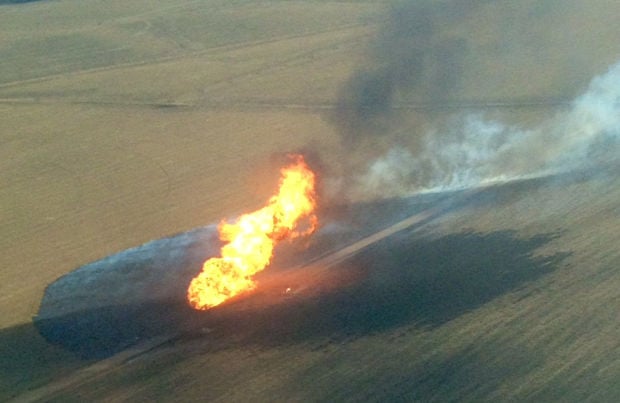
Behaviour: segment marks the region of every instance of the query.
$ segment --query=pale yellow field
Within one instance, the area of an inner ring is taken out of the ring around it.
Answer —
[[[46,285],[81,265],[141,243],[230,217],[260,205],[273,190],[277,176],[277,156],[304,148],[318,154],[331,177],[337,177],[376,156],[390,144],[381,136],[354,150],[343,147],[329,112],[348,77],[371,59],[372,45],[389,4],[381,1],[95,1],[58,0],[0,6],[0,328],[6,341],[0,351],[0,401],[85,364],[45,344],[30,325]],[[113,379],[86,386],[82,396],[101,399],[174,398],[170,385],[182,377],[188,399],[197,397],[204,378],[221,377],[212,395],[222,400],[240,400],[253,395],[269,398],[273,390],[280,390],[279,398],[328,399],[330,389],[347,384],[362,391],[364,382],[398,383],[380,372],[397,376],[400,356],[416,357],[412,364],[421,375],[423,363],[460,354],[480,353],[481,363],[495,353],[480,346],[487,342],[499,349],[516,329],[535,319],[551,325],[549,331],[520,333],[519,343],[535,356],[564,327],[590,316],[602,324],[592,332],[607,332],[596,346],[580,344],[558,346],[547,358],[549,362],[533,371],[512,372],[493,388],[498,396],[526,397],[536,383],[563,377],[570,365],[586,366],[562,380],[569,387],[575,373],[603,377],[601,388],[619,371],[618,364],[604,359],[606,352],[618,353],[617,328],[606,323],[618,319],[617,274],[618,256],[610,246],[618,229],[617,183],[614,191],[569,221],[553,216],[553,205],[538,211],[520,206],[518,221],[491,214],[464,217],[462,225],[480,231],[516,230],[529,237],[543,230],[536,222],[571,229],[554,249],[573,252],[569,268],[531,288],[542,293],[516,303],[512,294],[428,333],[415,330],[374,335],[341,348],[331,346],[329,360],[301,344],[256,352],[232,349],[208,356],[208,371],[191,381],[192,374],[206,370],[202,354],[179,364],[168,357],[156,364],[163,372],[147,367],[143,382]],[[614,0],[556,0],[487,3],[465,18],[454,18],[435,30],[433,44],[458,38],[468,44],[460,85],[448,97],[451,101],[545,99],[570,99],[585,89],[589,81],[620,58],[620,7]],[[552,109],[503,113],[507,121],[530,123],[553,113]],[[437,118],[418,111],[401,124],[415,127]],[[557,311],[570,298],[578,298],[581,311]],[[404,102],[425,102],[415,89],[398,100]],[[587,372],[586,355],[600,358],[593,374]],[[588,273],[609,278],[587,287]],[[369,398],[374,396],[348,395],[339,388],[335,398]],[[307,394],[283,393],[280,388],[308,389]],[[378,368],[366,373],[358,366]],[[321,369],[332,365],[328,376]],[[297,373],[290,375],[293,360]],[[515,346],[514,360],[521,358]],[[583,282],[583,289],[570,282]],[[458,217],[450,225],[461,225]]]

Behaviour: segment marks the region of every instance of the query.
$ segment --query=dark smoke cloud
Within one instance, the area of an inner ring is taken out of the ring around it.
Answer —
[[[343,86],[333,120],[342,135],[344,175],[330,182],[330,192],[339,198],[346,197],[355,200],[408,195],[418,192],[461,188],[617,163],[620,155],[620,61],[616,61],[620,50],[613,38],[617,30],[605,25],[593,27],[584,23],[612,12],[608,5],[599,5],[583,16],[583,4],[578,1],[519,2],[476,0],[452,1],[411,0],[393,3],[364,62]],[[412,110],[411,104],[422,104],[427,107],[421,112]],[[575,21],[583,22],[580,29],[575,37]],[[445,104],[463,109],[441,110]],[[515,109],[521,104],[531,107],[528,111]],[[600,40],[595,51],[590,44]],[[560,109],[553,99],[563,101]],[[528,121],[533,111],[537,120]],[[493,104],[509,106],[496,109]]]
[[[479,114],[467,114],[449,119],[441,129],[434,129],[422,134],[419,148],[414,152],[395,146],[383,156],[373,161],[365,172],[357,177],[357,184],[347,190],[359,198],[371,198],[391,196],[401,196],[421,191],[459,189],[491,183],[569,171],[599,164],[611,165],[619,163],[620,149],[620,60],[603,74],[592,79],[588,89],[574,100],[570,108],[559,112],[537,126],[525,129],[495,120],[490,120]]]
[[[467,41],[462,38],[438,38],[437,32],[445,25],[456,19],[466,17],[468,13],[487,1],[480,0],[450,1],[437,1],[412,0],[394,3],[391,7],[387,20],[379,33],[366,64],[352,75],[341,91],[334,119],[346,145],[354,145],[360,137],[388,132],[396,103],[412,101],[429,103],[445,101],[458,86],[462,75],[464,57],[467,53]]]

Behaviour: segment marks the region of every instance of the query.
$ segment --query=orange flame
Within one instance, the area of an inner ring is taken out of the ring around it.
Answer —
[[[316,228],[317,220],[314,212],[316,204],[315,189],[315,174],[309,169],[302,155],[291,155],[292,163],[281,170],[280,186],[278,194],[270,198],[266,206],[252,213],[243,215],[234,223],[222,222],[219,227],[220,239],[226,243],[221,250],[221,257],[211,258],[204,263],[202,270],[190,283],[187,295],[189,303],[194,309],[205,310],[218,305],[230,298],[255,288],[252,276],[261,271],[270,263],[274,247],[277,242],[284,239],[291,239],[312,233]],[[306,224],[306,229],[298,229],[303,219]]]

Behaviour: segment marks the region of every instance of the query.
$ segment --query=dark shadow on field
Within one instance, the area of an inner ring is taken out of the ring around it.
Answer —
[[[527,239],[521,239],[512,231],[498,231],[485,234],[471,232],[451,234],[432,239],[408,239],[404,237],[383,242],[362,252],[350,263],[362,268],[370,274],[361,295],[367,294],[374,304],[365,304],[368,309],[363,316],[367,318],[354,328],[372,330],[411,321],[425,325],[439,325],[454,318],[463,313],[474,309],[501,295],[553,271],[566,254],[558,254],[548,257],[534,257],[533,252],[555,238],[554,234],[543,234]]]
[[[204,327],[210,328],[213,321],[223,322],[223,328],[228,326],[229,318],[236,315],[239,305],[206,312],[198,312],[188,307],[185,297],[185,290],[192,277],[199,272],[202,262],[210,256],[209,248],[205,248],[203,242],[212,247],[217,246],[205,228],[154,241],[130,253],[126,251],[103,260],[77,269],[58,279],[47,287],[38,315],[34,317],[34,324],[44,338],[53,344],[67,349],[86,359],[103,359],[124,350],[133,345],[164,335],[173,336]],[[331,220],[339,220],[346,223],[342,229],[315,237],[311,245],[300,245],[288,244],[278,252],[270,272],[278,273],[292,267],[302,266],[306,262],[334,251],[407,216],[431,208],[437,201],[445,199],[446,195],[431,195],[409,199],[396,199],[353,206],[338,206],[331,209]],[[95,298],[106,294],[115,295],[110,283],[102,280],[102,272],[114,273],[120,279],[127,277],[135,282],[135,292],[141,297],[131,301],[108,298],[106,304],[84,301],[81,289],[91,289]],[[149,278],[153,268],[152,258],[166,259],[165,270],[174,274],[166,281],[154,282],[148,286],[141,283],[139,273]],[[158,286],[175,290],[167,300],[151,298],[147,291],[150,287],[156,295]],[[264,295],[250,296],[250,311],[261,309]],[[287,299],[276,303],[287,304],[291,301]],[[79,309],[69,309],[72,302]],[[91,277],[85,275],[89,270],[94,272]]]
[[[5,401],[16,396],[25,390],[37,387],[56,377],[61,376],[89,363],[79,360],[76,356],[61,348],[50,346],[39,334],[33,324],[24,324],[0,330],[0,401]]]
[[[153,287],[178,288],[179,293],[168,300],[148,300],[148,293],[136,301],[111,300],[109,305],[87,306],[67,315],[44,298],[40,311],[49,313],[35,317],[35,325],[47,341],[73,351],[83,358],[106,358],[135,344],[168,334],[177,342],[193,338],[204,339],[204,348],[211,350],[240,346],[274,346],[318,340],[322,343],[358,337],[403,326],[438,326],[541,277],[559,267],[567,253],[536,257],[535,252],[560,234],[548,233],[524,239],[511,230],[486,233],[463,232],[443,235],[430,235],[419,231],[427,222],[461,209],[486,209],[512,202],[550,184],[549,179],[542,178],[486,188],[478,191],[420,195],[410,198],[335,207],[324,213],[338,229],[318,233],[307,249],[290,245],[282,249],[268,274],[275,283],[258,289],[254,293],[205,312],[194,311],[185,303],[185,287],[207,255],[186,256],[197,244],[202,251],[201,231],[188,232],[153,245],[153,256],[166,256],[165,270],[175,274],[162,283],[153,283]],[[324,270],[311,264],[316,260],[409,216],[430,211],[436,211],[426,219],[404,231],[399,232],[359,251],[357,255]],[[122,277],[136,262],[119,254],[105,270],[117,272]],[[151,266],[149,254],[137,249],[138,272],[147,274]],[[75,277],[85,269],[79,269],[56,281],[69,284],[82,284]],[[99,293],[107,292],[106,286],[93,281],[86,286]],[[291,294],[284,293],[291,278],[293,282]],[[72,287],[61,303],[70,303]],[[561,178],[553,178],[557,186],[563,185]],[[137,281],[136,291],[147,287]],[[569,182],[578,180],[571,176]]]
[[[119,300],[117,304],[76,311],[70,314],[36,316],[35,325],[48,341],[88,359],[108,357],[135,344],[164,335],[182,339],[197,337],[207,340],[209,350],[244,345],[270,346],[310,341],[315,339],[344,340],[407,325],[437,326],[544,275],[556,268],[565,254],[535,258],[533,253],[554,238],[555,234],[543,234],[524,240],[511,231],[483,233],[458,233],[439,236],[420,235],[416,226],[383,239],[334,267],[330,267],[326,275],[312,275],[312,266],[306,268],[302,263],[338,250],[356,240],[411,215],[441,206],[429,220],[458,208],[489,208],[522,197],[543,184],[535,180],[512,184],[509,189],[494,186],[470,195],[458,193],[420,195],[410,199],[400,199],[336,208],[331,211],[332,221],[344,223],[345,229],[323,232],[308,249],[285,248],[270,271],[277,277],[288,273],[311,274],[311,289],[290,295],[281,295],[288,285],[283,284],[262,294],[260,288],[255,294],[205,312],[194,311],[187,306],[182,293],[172,300],[157,300],[129,303]],[[173,284],[160,284],[165,287],[188,283],[194,272],[198,272],[201,260],[188,262],[172,260],[170,269],[177,274]],[[122,273],[127,262],[121,259],[114,269]],[[41,306],[53,313],[54,307],[45,305],[45,299]],[[187,264],[196,265],[195,270],[185,270]],[[301,267],[297,269],[283,270],[278,268]],[[97,290],[102,286],[88,284]],[[162,248],[172,247],[167,243]]]
[[[45,1],[43,0],[0,0],[0,6],[5,5],[16,4],[27,3]]]
[[[438,326],[545,275],[556,269],[567,253],[537,258],[533,252],[554,238],[554,234],[544,234],[523,240],[510,231],[483,233],[457,233],[434,238],[422,238],[399,234],[366,249],[352,259],[332,269],[362,278],[348,287],[308,298],[299,297],[263,310],[236,312],[230,307],[226,315],[220,315],[217,320],[205,320],[207,324],[215,329],[214,336],[223,337],[234,334],[235,344],[257,345],[265,347],[316,340],[343,341],[407,325],[424,326]],[[224,347],[231,343],[220,340],[219,346]]]
[[[308,342],[340,342],[405,326],[438,326],[545,275],[556,269],[567,253],[550,256],[534,256],[534,252],[555,238],[555,234],[543,234],[527,239],[520,238],[512,231],[499,231],[484,234],[471,232],[450,234],[437,237],[422,236],[407,232],[398,233],[362,251],[352,258],[329,269],[330,277],[324,276],[313,283],[314,289],[289,296],[256,294],[205,312],[193,311],[182,301],[162,301],[137,305],[122,305],[106,307],[36,322],[38,329],[51,342],[72,351],[85,358],[105,358],[134,344],[160,335],[171,334],[173,344],[196,338],[205,340],[203,346],[209,351],[246,346],[269,347]],[[330,282],[344,278],[353,279],[335,287]]]
[[[83,359],[103,359],[109,357],[134,345],[155,337],[167,335],[173,336],[182,329],[191,327],[191,323],[200,319],[200,313],[190,308],[185,301],[158,301],[139,304],[122,304],[87,310],[80,311],[48,319],[39,319],[34,322],[39,331],[51,343],[71,351]]]

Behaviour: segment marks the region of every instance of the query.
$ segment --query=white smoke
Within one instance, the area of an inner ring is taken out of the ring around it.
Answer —
[[[456,189],[565,171],[620,157],[620,61],[604,74],[593,79],[585,93],[575,99],[570,109],[562,112],[535,128],[526,130],[505,125],[498,121],[486,120],[479,114],[455,117],[451,120],[447,130],[432,130],[425,134],[422,148],[413,152],[401,147],[392,149],[372,164],[366,173],[357,178],[354,195],[367,198],[398,196],[424,191]]]

